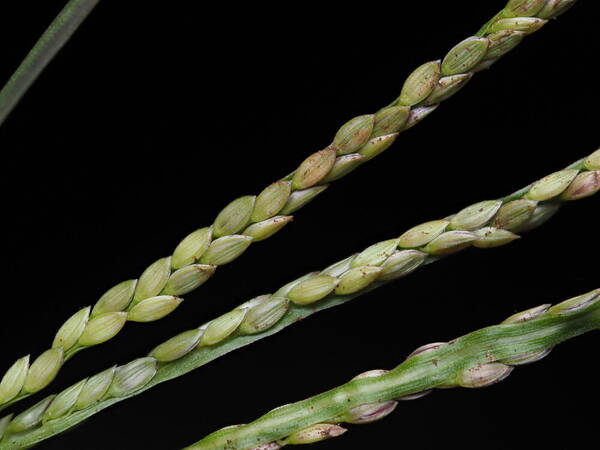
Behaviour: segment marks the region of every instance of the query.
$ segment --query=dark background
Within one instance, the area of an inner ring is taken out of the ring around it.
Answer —
[[[406,2],[345,5],[290,3],[277,6],[163,2],[102,2],[39,79],[0,130],[2,225],[1,374],[18,357],[45,351],[61,323],[80,307],[94,303],[105,290],[123,280],[137,277],[149,263],[172,252],[179,239],[198,227],[208,225],[222,207],[237,196],[254,193],[291,170],[309,154],[327,145],[340,125],[354,116],[375,111],[397,96],[403,80],[418,64],[442,57],[452,46],[475,31],[505,4],[503,0],[484,2]],[[213,280],[191,294],[175,313],[153,324],[129,323],[116,339],[78,355],[45,392],[54,392],[113,364],[129,362],[176,333],[198,325],[256,295],[270,292],[307,271],[318,270],[376,241],[393,237],[421,222],[448,215],[476,201],[505,195],[594,151],[598,144],[596,70],[592,67],[600,49],[591,1],[583,3],[533,36],[490,70],[482,73],[417,127],[401,136],[391,149],[334,185],[315,202],[295,214],[296,220],[278,235],[251,248],[241,259],[219,270]],[[272,408],[329,389],[368,369],[395,367],[418,345],[445,340],[498,322],[514,312],[547,302],[557,302],[598,286],[598,197],[569,205],[543,227],[506,248],[468,250],[340,307],[317,315],[270,338],[226,356],[190,374],[103,411],[74,430],[41,445],[48,449],[180,448],[221,427],[250,421]],[[316,446],[325,449],[371,448],[468,449],[582,448],[596,433],[597,413],[585,409],[598,404],[597,334],[591,333],[559,346],[545,361],[517,369],[505,382],[487,389],[441,391],[417,401],[403,403],[385,420],[366,426],[353,426],[345,436]],[[64,3],[22,1],[0,6],[0,82],[4,82]],[[19,411],[40,396],[13,408]]]

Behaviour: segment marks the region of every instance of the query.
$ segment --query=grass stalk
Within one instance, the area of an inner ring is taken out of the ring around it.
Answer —
[[[8,116],[26,92],[49,63],[65,44],[97,4],[100,0],[70,0],[60,12],[33,47],[0,92],[0,127]]]
[[[565,301],[552,307],[543,305],[512,316],[500,324],[475,331],[446,343],[435,343],[419,347],[401,364],[391,371],[381,370],[370,371],[360,375],[343,385],[316,396],[272,410],[255,421],[248,424],[224,428],[187,447],[188,450],[277,450],[289,444],[307,444],[339,436],[345,432],[340,423],[369,423],[383,418],[392,412],[401,400],[410,400],[422,397],[434,389],[455,387],[476,388],[486,387],[505,379],[515,367],[537,361],[547,356],[554,346],[579,335],[600,328],[600,289]]]

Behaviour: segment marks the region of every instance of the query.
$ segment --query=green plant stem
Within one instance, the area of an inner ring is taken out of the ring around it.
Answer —
[[[0,448],[9,449],[27,447],[62,432],[103,409],[140,393],[158,384],[185,374],[229,352],[271,335],[317,312],[345,303],[386,283],[407,275],[419,267],[436,261],[446,254],[464,249],[470,245],[488,245],[490,236],[500,235],[502,239],[493,242],[493,246],[503,245],[513,241],[517,235],[507,230],[520,228],[527,229],[535,228],[551,217],[562,201],[568,201],[591,195],[600,190],[600,149],[587,158],[579,160],[564,170],[552,174],[501,200],[484,202],[468,207],[447,219],[436,221],[438,234],[431,234],[424,243],[422,235],[418,234],[419,245],[413,245],[410,238],[413,234],[410,230],[398,238],[375,244],[359,254],[347,258],[320,272],[311,273],[286,285],[272,295],[258,297],[195,329],[184,332],[159,346],[146,359],[148,376],[143,382],[130,386],[128,391],[113,395],[100,394],[99,399],[77,411],[69,405],[60,416],[45,420],[41,411],[28,429],[16,434],[5,433]],[[287,305],[280,316],[266,314],[269,322],[250,320],[258,299],[258,306],[272,301],[277,305]],[[351,274],[357,270],[376,275],[354,291],[344,294],[337,293]],[[314,292],[302,285],[321,278],[335,287],[306,302],[306,292]],[[156,350],[181,337],[185,337],[187,343],[173,354]],[[514,211],[514,205],[522,205],[526,214],[517,214],[518,222],[506,221],[506,211]],[[494,205],[494,214],[481,217],[482,204]],[[262,323],[261,329],[248,331],[248,325]],[[461,223],[468,223],[473,231],[461,231]],[[508,229],[498,229],[486,225],[497,222]],[[545,200],[526,200],[524,199],[544,195]],[[472,215],[476,216],[480,222],[473,227]],[[448,239],[459,235],[459,242]],[[115,375],[110,375],[110,383],[114,383]],[[381,251],[381,243],[387,250]],[[210,341],[204,340],[208,334]]]
[[[33,83],[53,58],[69,39],[97,4],[101,0],[70,0],[42,35],[0,92],[0,127],[7,117]]]
[[[190,450],[243,450],[254,449],[263,444],[272,443],[274,449],[287,444],[286,438],[318,424],[336,424],[358,418],[351,412],[358,407],[372,404],[385,406],[387,402],[439,387],[483,387],[499,381],[509,374],[512,367],[502,361],[514,361],[522,356],[534,353],[545,356],[548,350],[564,341],[600,327],[600,288],[583,296],[581,304],[572,309],[573,301],[566,308],[564,304],[548,309],[548,305],[544,305],[545,311],[535,318],[514,323],[506,323],[481,329],[447,343],[436,344],[437,348],[410,356],[400,365],[387,373],[357,379],[317,396],[273,410],[252,423],[223,429],[210,435],[188,448]],[[467,375],[491,366],[496,370],[486,378],[474,380]],[[396,406],[392,405],[389,412]]]

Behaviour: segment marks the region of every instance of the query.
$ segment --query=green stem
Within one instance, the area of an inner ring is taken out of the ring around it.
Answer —
[[[487,35],[492,24],[502,17],[504,17],[504,9],[503,9],[482,26],[475,35],[475,36],[479,37],[483,37]]]
[[[52,59],[68,40],[100,0],[70,0],[42,35],[14,73],[0,92],[0,126],[25,93]]]
[[[573,313],[569,308],[559,309],[552,308],[538,318],[522,322],[496,325],[470,333],[432,351],[412,356],[393,370],[380,376],[357,379],[317,396],[273,410],[252,423],[236,427],[228,427],[212,434],[188,448],[196,450],[247,450],[271,442],[286,442],[281,439],[320,423],[338,423],[353,408],[363,405],[394,400],[415,393],[425,391],[458,379],[466,370],[495,362],[517,357],[531,352],[549,349],[566,340],[600,327],[600,290],[591,293],[591,301]],[[466,387],[479,387],[474,385],[462,385]]]

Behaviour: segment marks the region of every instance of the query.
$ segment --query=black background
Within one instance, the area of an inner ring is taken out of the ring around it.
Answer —
[[[2,223],[1,372],[26,352],[36,355],[48,348],[59,325],[80,307],[94,303],[105,290],[124,279],[137,277],[149,263],[172,252],[179,239],[198,227],[208,225],[222,207],[237,196],[254,193],[289,172],[310,153],[327,145],[340,125],[354,116],[375,111],[398,95],[403,79],[419,64],[443,56],[450,47],[475,31],[506,2],[499,0],[486,2],[413,2],[345,4],[220,5],[191,2],[102,2],[39,79],[0,130]],[[600,49],[591,1],[582,3],[532,37],[490,70],[477,75],[469,85],[421,124],[400,137],[391,149],[334,185],[309,206],[297,212],[295,221],[274,237],[251,248],[242,258],[218,271],[213,280],[189,296],[174,314],[152,324],[129,323],[116,339],[80,354],[66,365],[47,392],[62,390],[82,377],[138,357],[177,332],[196,326],[256,295],[270,292],[307,271],[318,270],[376,241],[393,237],[421,222],[448,215],[476,201],[505,195],[592,152],[597,146],[597,71],[592,67]],[[318,314],[270,338],[233,353],[183,377],[103,411],[74,430],[43,444],[44,449],[181,448],[222,426],[250,421],[272,408],[329,389],[368,369],[393,367],[418,345],[448,339],[500,321],[517,311],[548,302],[556,302],[598,286],[598,197],[569,205],[543,227],[505,248],[465,251],[344,306]],[[593,333],[562,345],[543,361],[517,370],[504,382],[488,389],[442,391],[415,402],[404,402],[385,420],[366,426],[353,426],[345,436],[316,446],[325,449],[371,448],[470,449],[580,448],[596,439],[597,413],[587,408],[598,404],[597,335]],[[21,2],[0,6],[0,81],[6,80],[64,2]]]

